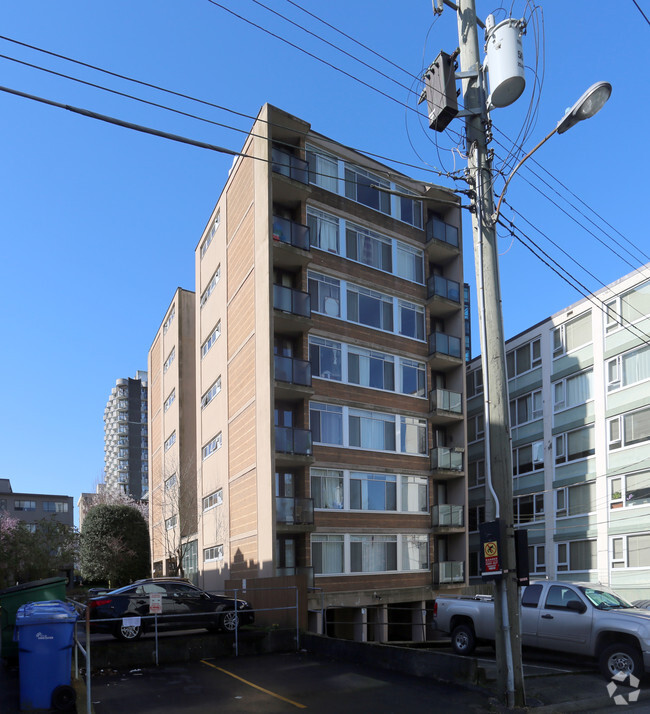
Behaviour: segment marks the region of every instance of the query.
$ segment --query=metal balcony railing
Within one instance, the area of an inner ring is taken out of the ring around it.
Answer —
[[[288,287],[274,284],[273,289],[273,304],[275,309],[288,313],[304,317],[311,317],[311,299],[309,293],[304,292]]]
[[[297,385],[311,387],[312,383],[311,365],[309,361],[278,355],[274,355],[275,380]]]
[[[309,498],[276,497],[276,522],[281,524],[292,525],[312,525],[314,522],[313,499]]]
[[[305,161],[289,153],[273,147],[271,156],[272,166],[272,171],[288,177],[301,183],[308,184],[308,163]]]
[[[312,439],[312,435],[310,430],[296,428],[275,426],[275,447],[277,452],[288,454],[311,456],[313,454]]]
[[[460,304],[460,283],[437,275],[431,275],[427,280],[427,298],[440,297],[445,298]]]
[[[434,581],[439,584],[456,583],[463,583],[465,579],[464,576],[464,561],[444,561],[434,564]]]
[[[294,222],[289,219],[277,217],[273,216],[273,240],[281,242],[305,250],[310,250],[310,242],[309,227]]]
[[[462,416],[462,394],[444,389],[434,389],[429,393],[430,411],[445,411],[457,414]]]
[[[434,239],[448,244],[457,248],[459,247],[459,241],[458,230],[456,227],[446,223],[438,218],[432,216],[428,221],[426,229],[427,241]]]
[[[440,504],[433,507],[432,512],[432,525],[442,527],[464,527],[464,507],[459,505],[445,504]]]

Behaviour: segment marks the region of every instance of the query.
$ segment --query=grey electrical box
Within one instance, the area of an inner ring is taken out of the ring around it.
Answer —
[[[441,51],[437,57],[427,70],[424,76],[425,86],[425,94],[427,102],[430,128],[440,132],[444,131],[453,118],[458,114],[458,108],[454,65],[449,54]]]

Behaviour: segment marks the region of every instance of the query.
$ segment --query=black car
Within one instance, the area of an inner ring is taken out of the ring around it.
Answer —
[[[150,616],[150,594],[162,595],[162,612],[158,617],[158,629],[191,629],[204,627],[212,631],[233,632],[241,625],[254,623],[254,614],[249,603],[241,599],[207,592],[181,579],[156,578],[136,581],[132,584],[89,599],[88,604],[91,630],[107,632],[122,640],[135,640],[145,631],[154,629],[154,618]],[[143,618],[135,622],[125,622],[124,618]],[[105,621],[120,618],[113,622]]]

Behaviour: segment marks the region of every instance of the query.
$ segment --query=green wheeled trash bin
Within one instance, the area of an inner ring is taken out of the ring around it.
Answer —
[[[71,657],[74,644],[74,628],[78,616],[73,605],[59,600],[26,603],[18,609],[14,636],[18,643],[19,655],[19,675],[20,707],[21,711],[52,708],[61,711],[70,711],[75,706],[75,693],[71,685]]]
[[[18,648],[13,638],[16,613],[21,605],[34,601],[57,600],[65,600],[66,594],[66,578],[60,577],[55,577],[37,581],[33,581],[17,585],[0,591],[0,656],[5,659],[16,659],[18,655]]]

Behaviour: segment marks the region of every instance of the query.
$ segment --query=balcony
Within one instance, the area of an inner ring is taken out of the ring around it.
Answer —
[[[428,342],[429,362],[433,370],[443,371],[462,366],[463,360],[461,348],[462,344],[460,338],[455,336],[440,332],[434,332],[429,335]]]
[[[462,402],[462,394],[447,390],[441,389],[434,389],[429,394],[429,416],[433,423],[438,424],[445,424],[457,422],[463,419]]]
[[[271,166],[273,174],[273,200],[288,206],[295,206],[305,199],[310,192],[307,162],[288,152],[273,146],[271,154]]]
[[[459,505],[445,504],[440,504],[433,507],[432,512],[432,525],[435,532],[441,534],[459,532],[464,532],[464,507]]]
[[[295,566],[293,567],[276,568],[276,576],[305,576],[307,581],[307,587],[314,587],[314,575],[312,566]]]
[[[442,561],[434,564],[433,569],[433,575],[434,585],[462,584],[465,582],[464,565],[464,561]]]
[[[285,286],[273,284],[273,306],[275,311],[274,320],[276,330],[285,334],[299,334],[308,330],[311,326],[311,299],[309,293],[304,292]]]
[[[431,468],[435,479],[442,480],[458,478],[464,475],[464,449],[461,447],[439,447],[431,450],[430,454],[431,460]]]
[[[312,463],[313,459],[312,434],[310,430],[298,428],[275,426],[275,437],[276,465],[286,465]]]
[[[294,530],[305,530],[304,526],[312,526],[314,522],[313,499],[308,498],[276,497],[276,522],[278,529],[286,532]]]
[[[448,224],[433,215],[428,221],[426,227],[426,250],[428,258],[434,262],[443,264],[451,261],[460,254],[460,244],[458,227]]]
[[[273,216],[273,230],[274,252],[273,261],[275,266],[292,269],[303,267],[307,265],[311,259],[309,227],[294,222],[289,219]]]
[[[460,310],[461,304],[460,284],[456,281],[448,279],[438,275],[431,275],[427,280],[427,304],[430,310],[432,316],[443,318],[449,317]]]
[[[284,400],[298,400],[306,398],[313,394],[312,384],[311,365],[309,361],[278,355],[274,355],[275,393],[276,398]]]

